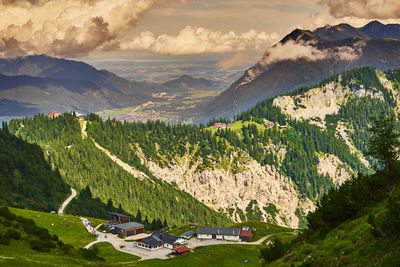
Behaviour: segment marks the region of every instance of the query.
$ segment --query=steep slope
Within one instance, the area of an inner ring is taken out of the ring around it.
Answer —
[[[256,65],[245,72],[243,76],[209,104],[204,112],[204,118],[221,117],[233,117],[234,114],[238,114],[263,99],[281,94],[295,89],[299,87],[312,85],[329,76],[340,73],[346,70],[363,66],[372,66],[383,71],[400,67],[399,57],[394,55],[400,55],[400,26],[392,24],[384,25],[377,22],[372,22],[361,28],[354,28],[346,24],[341,24],[317,29],[313,32],[304,30],[294,30],[273,47],[267,50],[263,57]]]
[[[281,242],[275,242],[271,247],[267,247],[261,250],[261,255],[264,260],[265,266],[290,266],[294,265],[317,266],[398,266],[400,262],[400,244],[399,240],[400,232],[398,226],[400,222],[400,192],[399,188],[400,176],[399,162],[387,173],[381,172],[368,176],[362,176],[355,180],[346,182],[341,188],[333,190],[322,200],[320,206],[308,216],[309,226],[308,230],[291,243],[282,244]]]
[[[230,222],[227,217],[207,207],[186,193],[179,190],[173,185],[164,182],[156,178],[143,166],[134,165],[148,175],[150,179],[138,179],[113,162],[108,156],[94,145],[89,138],[83,139],[81,133],[81,129],[78,119],[67,113],[56,119],[50,119],[46,116],[40,114],[32,118],[21,120],[13,120],[9,126],[11,132],[21,138],[40,145],[45,150],[50,162],[59,169],[62,177],[69,185],[80,191],[89,186],[93,198],[98,198],[106,204],[111,199],[113,207],[119,207],[131,214],[136,215],[139,210],[145,220],[152,221],[153,219],[162,221],[166,220],[170,225],[185,224],[193,221],[206,225],[225,225]]]
[[[4,125],[0,132],[0,205],[4,205],[46,211],[56,211],[69,192],[69,188],[66,183],[62,180],[60,173],[56,170],[52,170],[51,166],[44,158],[43,152],[39,146],[28,143],[14,136],[9,133],[6,125]]]
[[[240,114],[228,129],[219,129],[211,123],[210,127],[182,125],[170,125],[160,122],[134,123],[122,123],[111,120],[103,121],[91,115],[87,133],[98,142],[127,163],[139,170],[144,166],[156,177],[174,184],[215,210],[222,210],[229,214],[233,220],[243,220],[250,218],[277,222],[282,225],[296,225],[313,206],[310,200],[317,200],[333,186],[340,186],[356,172],[368,173],[369,162],[365,155],[369,138],[370,118],[378,115],[382,112],[394,115],[400,102],[398,89],[400,78],[399,71],[381,72],[369,67],[365,67],[346,72],[332,77],[322,82],[318,86],[301,88],[289,94],[265,100],[247,111]]]

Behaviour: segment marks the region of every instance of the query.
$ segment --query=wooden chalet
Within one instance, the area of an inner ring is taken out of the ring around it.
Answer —
[[[114,233],[120,234],[126,237],[139,234],[144,233],[144,225],[139,223],[133,222],[127,222],[129,223],[117,224],[113,230]]]
[[[130,221],[130,217],[127,215],[120,214],[112,212],[109,212],[109,213],[112,217],[112,223],[114,224],[118,224],[129,223]]]

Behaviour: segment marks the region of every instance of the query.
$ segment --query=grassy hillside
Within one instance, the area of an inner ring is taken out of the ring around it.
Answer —
[[[87,231],[79,217],[70,215],[59,216],[58,214],[53,214],[42,212],[21,209],[11,208],[10,210],[15,214],[22,217],[26,218],[31,219],[36,223],[36,225],[42,228],[48,229],[50,234],[56,234],[64,243],[69,244],[77,248],[82,248],[92,241],[96,240],[95,236],[87,232]],[[94,226],[99,222],[98,220],[94,221],[90,218],[88,218]]]
[[[57,225],[60,221],[54,220],[54,225],[49,226],[50,231],[46,228],[40,227],[38,223],[29,218],[32,214],[28,211],[13,209],[11,213],[7,207],[0,207],[0,266],[71,266],[94,265],[99,265],[104,259],[99,258],[94,251],[78,249],[63,241],[70,241],[78,245],[77,238],[68,236],[79,232],[84,239],[83,231],[74,225],[70,227],[70,230],[62,229],[66,225]],[[43,225],[47,225],[49,222],[44,213],[32,212],[35,214],[45,217],[36,221]],[[14,211],[24,216],[14,215]],[[57,237],[58,232],[61,234],[62,238]]]
[[[187,266],[196,267],[213,266],[217,267],[224,266],[257,266],[259,263],[259,246],[253,245],[216,245],[218,246],[197,247],[194,251],[187,255],[180,256],[172,259],[162,260],[148,260],[139,262],[131,265],[140,267],[151,266],[158,266],[163,267],[174,266],[179,267]]]

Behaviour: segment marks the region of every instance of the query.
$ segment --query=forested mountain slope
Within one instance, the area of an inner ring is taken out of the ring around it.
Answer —
[[[48,153],[52,163],[57,166],[66,182],[78,189],[89,187],[94,197],[98,197],[105,203],[110,199],[129,213],[136,214],[139,210],[151,220],[155,219],[175,223],[203,220],[207,223],[224,223],[223,215],[217,215],[217,211],[226,213],[234,221],[253,219],[269,221],[294,227],[304,226],[304,217],[307,212],[314,209],[315,202],[332,187],[341,185],[357,172],[368,173],[371,159],[365,154],[370,135],[367,130],[371,123],[370,119],[380,114],[395,115],[399,112],[399,91],[400,71],[380,72],[368,66],[331,77],[314,87],[301,88],[289,94],[265,100],[235,118],[230,128],[219,129],[211,121],[208,126],[179,124],[173,125],[162,122],[133,123],[102,119],[94,114],[88,116],[87,131],[89,138],[82,139],[79,123],[73,115],[66,114],[60,118],[52,120],[41,114],[32,119],[16,120],[9,125],[11,132],[30,142],[40,144]],[[112,161],[91,142],[91,138],[120,159],[137,170],[140,179],[135,179]],[[167,204],[169,212],[161,208]],[[207,205],[202,206],[194,198]],[[199,207],[200,211],[195,211],[194,206]]]
[[[351,177],[355,172],[368,172],[369,162],[365,157],[366,147],[369,137],[367,129],[370,125],[370,118],[378,115],[382,112],[389,114],[396,114],[398,100],[396,71],[382,73],[367,67],[350,71],[323,81],[320,85],[312,88],[302,88],[288,95],[265,100],[236,118],[231,128],[221,129],[211,126],[168,125],[161,122],[133,123],[123,123],[113,120],[103,121],[94,115],[89,117],[88,134],[127,163],[144,172],[149,171],[157,177],[177,184],[179,188],[217,210],[224,210],[235,220],[243,220],[247,218],[275,221],[281,224],[297,225],[307,211],[314,207],[308,200],[316,200],[333,186],[338,186]],[[288,127],[286,128],[263,126],[268,120]]]
[[[44,149],[51,163],[59,169],[62,177],[66,183],[79,190],[89,187],[94,198],[99,197],[105,204],[109,199],[116,207],[120,207],[131,214],[136,214],[140,210],[143,217],[147,216],[148,220],[158,219],[162,221],[166,220],[169,224],[174,225],[196,222],[206,225],[226,225],[229,221],[224,215],[212,210],[196,200],[188,194],[183,192],[171,185],[153,177],[147,180],[141,180],[129,174],[116,164],[105,154],[96,148],[89,138],[83,139],[79,122],[77,118],[71,114],[66,114],[56,119],[50,119],[44,115],[40,114],[32,118],[12,121],[9,126],[10,131],[17,136],[29,142],[38,144]]]
[[[316,210],[307,216],[308,224],[308,229],[293,241],[289,243],[282,243],[277,239],[272,246],[261,249],[261,257],[266,265],[275,266],[291,266],[295,265],[308,266],[400,266],[400,245],[399,241],[400,231],[400,192],[399,188],[400,178],[400,168],[399,155],[400,139],[398,122],[383,115],[376,120],[371,130],[372,135],[367,153],[380,163],[375,174],[369,175],[360,175],[356,178],[346,181],[340,188],[334,189],[322,197]]]
[[[66,197],[70,191],[69,187],[62,179],[60,173],[49,164],[45,159],[42,149],[37,144],[30,144],[23,140],[9,133],[6,125],[4,125],[0,131],[0,205],[18,207],[46,211],[57,211],[59,206]]]

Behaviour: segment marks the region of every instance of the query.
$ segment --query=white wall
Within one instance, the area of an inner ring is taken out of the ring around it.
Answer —
[[[212,235],[202,234],[197,234],[197,238],[202,239],[212,239]]]
[[[157,247],[155,248],[151,248],[146,245],[141,243],[137,243],[137,247],[149,250],[156,250],[160,248],[162,248],[162,246]]]
[[[222,240],[223,239],[223,235],[216,235],[216,239],[218,239]]]
[[[224,238],[226,240],[235,241],[239,241],[239,236],[231,236],[225,235]]]

